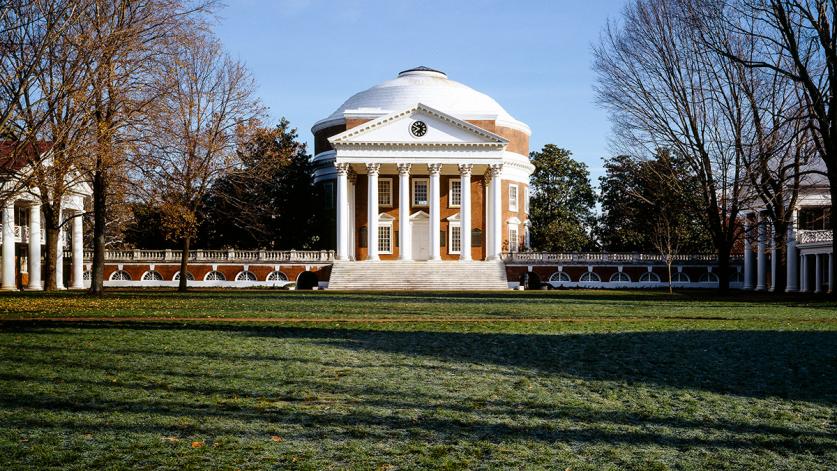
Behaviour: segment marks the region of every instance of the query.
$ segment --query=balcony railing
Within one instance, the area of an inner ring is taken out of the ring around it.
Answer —
[[[30,230],[29,226],[14,225],[14,239],[16,243],[29,243]],[[41,244],[45,243],[46,237],[45,230],[42,228],[40,232],[41,236]],[[65,231],[61,231],[60,236],[62,240],[66,241],[66,236]],[[3,239],[2,225],[0,222],[0,243]]]
[[[248,262],[252,263],[261,262],[300,262],[325,263],[334,261],[334,251],[297,250],[281,251],[253,250],[207,250],[198,249],[189,252],[189,262]],[[183,252],[179,250],[155,250],[133,249],[131,250],[108,250],[105,254],[105,262],[179,262]],[[84,260],[93,260],[93,251],[84,251]]]
[[[832,230],[798,230],[796,239],[798,244],[805,244],[816,243],[831,242],[833,239]]]
[[[544,264],[587,264],[591,265],[602,264],[632,264],[665,263],[665,257],[659,254],[629,253],[561,253],[539,252],[507,252],[502,254],[503,261],[507,263]],[[674,262],[679,263],[717,263],[718,257],[714,254],[684,254],[674,256]],[[731,256],[731,261],[735,261],[741,258],[740,256]]]

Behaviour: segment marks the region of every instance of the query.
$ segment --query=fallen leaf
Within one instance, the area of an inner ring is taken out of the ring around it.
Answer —
[[[191,445],[193,449],[194,448],[200,448],[204,446],[204,442],[200,441],[193,441]]]
[[[271,435],[271,440],[278,443],[283,441],[282,437],[281,437],[277,435],[273,435],[272,437]]]
[[[162,437],[162,440],[165,441],[172,442],[176,442],[180,440],[176,437],[172,436],[167,436],[169,437]]]

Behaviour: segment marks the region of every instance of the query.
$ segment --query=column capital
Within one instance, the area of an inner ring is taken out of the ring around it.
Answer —
[[[470,176],[472,172],[473,166],[472,164],[460,164],[458,167],[460,175],[463,176]]]
[[[503,164],[491,164],[489,167],[489,171],[492,177],[492,178],[496,178],[500,177],[502,172],[503,166]]]
[[[338,175],[342,176],[344,175],[348,175],[350,168],[350,164],[346,163],[338,163],[336,161],[334,165],[335,167]]]
[[[439,175],[441,171],[442,164],[440,163],[431,163],[433,164],[428,164],[428,170],[431,175]]]
[[[399,173],[399,175],[410,175],[411,165],[410,163],[400,163],[396,165]]]
[[[376,163],[369,163],[367,164],[366,165],[368,174],[372,174],[376,175],[379,173],[380,169],[380,164]]]

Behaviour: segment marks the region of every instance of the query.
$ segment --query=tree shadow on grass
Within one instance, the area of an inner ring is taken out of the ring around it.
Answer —
[[[590,380],[620,381],[630,383],[647,383],[676,388],[685,388],[759,398],[770,397],[833,404],[837,404],[837,331],[778,331],[700,330],[573,334],[552,335],[534,334],[382,331],[357,329],[291,328],[246,325],[150,322],[78,322],[68,323],[41,321],[7,321],[0,324],[2,330],[49,333],[55,327],[75,329],[198,330],[225,332],[252,337],[303,339],[348,350],[378,352],[412,357],[419,356],[455,363],[464,362],[524,369],[534,374],[554,374]],[[217,360],[250,360],[283,361],[283,358],[260,352],[242,354],[214,351],[204,355]],[[113,353],[143,353],[133,348]],[[150,345],[147,354],[160,354]]]

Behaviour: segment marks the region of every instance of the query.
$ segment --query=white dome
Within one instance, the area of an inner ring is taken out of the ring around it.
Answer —
[[[343,119],[346,111],[370,115],[384,115],[403,110],[420,103],[461,119],[485,119],[496,120],[501,125],[516,128],[529,133],[528,126],[512,117],[507,111],[492,98],[459,82],[448,79],[446,74],[440,71],[423,67],[418,67],[400,72],[397,78],[382,83],[352,96],[327,118],[320,121],[314,125],[313,131]]]

